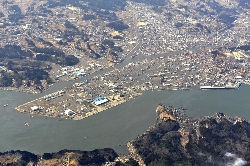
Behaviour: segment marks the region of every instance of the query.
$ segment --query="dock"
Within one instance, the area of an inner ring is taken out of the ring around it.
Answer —
[[[200,90],[226,90],[235,89],[239,89],[241,85],[241,81],[239,81],[235,83],[234,86],[200,86]]]
[[[237,80],[239,81],[236,81],[234,85],[219,86],[200,86],[200,90],[220,90],[235,89],[239,89],[242,83],[242,80]]]
[[[229,87],[225,86],[200,86],[200,90],[222,90],[233,89],[237,89],[237,87],[232,87],[234,86]]]

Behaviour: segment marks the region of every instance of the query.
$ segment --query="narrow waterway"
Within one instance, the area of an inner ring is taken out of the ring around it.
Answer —
[[[134,139],[148,129],[148,127],[155,123],[155,109],[158,103],[169,105],[176,107],[182,106],[188,109],[186,113],[190,116],[212,115],[216,112],[223,112],[228,115],[234,116],[237,115],[250,120],[250,95],[250,86],[244,84],[239,90],[219,90],[203,91],[196,89],[185,91],[149,91],[145,92],[139,97],[121,105],[85,119],[78,121],[69,120],[54,118],[47,118],[39,116],[30,117],[28,114],[22,114],[14,110],[15,106],[30,100],[36,96],[19,92],[7,91],[0,91],[0,141],[1,139],[0,147],[1,151],[16,150],[26,150],[40,154],[46,152],[54,152],[63,149],[94,150],[92,149],[108,147],[113,148],[119,152],[124,152],[126,148],[119,145],[125,145],[127,141]],[[24,126],[25,122],[28,122],[30,126]],[[7,107],[2,106],[8,103]]]

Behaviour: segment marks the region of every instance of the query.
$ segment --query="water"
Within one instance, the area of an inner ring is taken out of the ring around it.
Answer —
[[[234,116],[237,115],[250,120],[250,98],[248,94],[250,94],[250,86],[244,85],[238,90],[219,90],[203,91],[196,89],[188,91],[149,91],[145,92],[139,97],[116,107],[90,117],[80,121],[67,120],[56,118],[47,118],[40,116],[31,117],[27,114],[22,114],[14,110],[15,106],[33,99],[43,94],[32,95],[19,92],[5,91],[0,91],[0,151],[17,150],[26,150],[37,154],[41,154],[45,152],[53,152],[65,149],[92,150],[98,148],[103,148],[108,147],[113,148],[119,152],[126,152],[124,144],[146,131],[149,127],[155,123],[155,109],[158,103],[161,103],[178,107],[182,106],[188,109],[186,113],[190,116],[212,115],[216,112],[223,112],[228,115]],[[24,126],[25,122],[28,122],[30,126]],[[10,106],[3,107],[7,102]],[[57,84],[54,88],[60,88]]]

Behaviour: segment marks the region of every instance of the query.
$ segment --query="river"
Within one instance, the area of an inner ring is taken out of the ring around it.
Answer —
[[[0,148],[2,152],[10,150],[26,150],[34,153],[41,154],[45,152],[53,152],[64,149],[92,150],[98,148],[108,147],[113,148],[119,152],[125,152],[126,147],[121,145],[125,145],[127,141],[134,139],[145,131],[155,123],[155,109],[158,103],[169,105],[176,107],[182,106],[187,109],[186,113],[190,116],[212,115],[216,112],[223,112],[228,115],[234,116],[237,115],[250,120],[250,104],[250,86],[244,84],[239,90],[219,90],[203,91],[196,89],[185,91],[149,91],[145,92],[140,96],[128,102],[80,121],[67,120],[56,118],[47,118],[40,116],[29,117],[30,115],[20,113],[14,110],[15,106],[35,98],[40,95],[33,95],[20,92],[8,91],[0,91],[0,105],[1,109],[0,114],[0,137],[1,141]],[[25,122],[28,122],[30,126],[24,126]],[[2,106],[8,103],[10,105],[6,107]]]

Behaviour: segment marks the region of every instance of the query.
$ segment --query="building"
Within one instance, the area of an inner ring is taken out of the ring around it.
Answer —
[[[71,116],[77,113],[75,113],[75,112],[69,109],[67,109],[67,111],[66,109],[64,113],[68,116]]]
[[[94,100],[94,104],[98,106],[99,105],[103,104],[109,101],[109,100],[103,97],[99,97]]]
[[[32,107],[31,108],[32,111],[36,111],[40,108],[38,106],[34,106]]]

